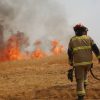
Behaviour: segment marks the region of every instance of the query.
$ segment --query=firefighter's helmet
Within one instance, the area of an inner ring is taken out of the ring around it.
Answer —
[[[73,28],[77,36],[78,35],[82,35],[84,33],[82,32],[87,32],[88,30],[88,28],[80,24],[78,24],[73,27]]]

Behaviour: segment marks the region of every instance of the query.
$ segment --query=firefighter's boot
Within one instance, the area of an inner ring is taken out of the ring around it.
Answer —
[[[84,100],[84,96],[78,96],[78,100]]]

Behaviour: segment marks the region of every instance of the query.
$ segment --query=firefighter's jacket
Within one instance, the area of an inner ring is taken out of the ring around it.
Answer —
[[[68,49],[69,63],[71,65],[76,66],[85,65],[92,64],[92,57],[93,59],[92,50],[94,52],[98,59],[100,59],[100,52],[97,46],[94,42],[92,38],[86,35],[81,35],[83,36],[75,36],[71,38],[69,44]]]

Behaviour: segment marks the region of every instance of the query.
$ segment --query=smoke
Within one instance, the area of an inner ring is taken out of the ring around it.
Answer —
[[[40,39],[44,40],[44,37],[46,41],[48,40],[57,39],[62,40],[66,40],[65,38],[67,33],[69,30],[67,18],[67,14],[66,9],[64,5],[64,2],[60,0],[1,0],[0,3],[0,23],[4,25],[5,29],[5,36],[7,37],[10,35],[8,34],[15,33],[17,31],[21,31],[25,33],[25,34],[29,36],[30,40],[30,44],[32,45],[35,40]]]

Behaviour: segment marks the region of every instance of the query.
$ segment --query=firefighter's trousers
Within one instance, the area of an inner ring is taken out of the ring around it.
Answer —
[[[82,96],[86,94],[85,87],[87,85],[88,79],[87,80],[88,76],[89,75],[87,75],[91,67],[91,65],[86,65],[82,66],[76,66],[75,69],[75,74],[77,85],[77,94],[78,96]]]

